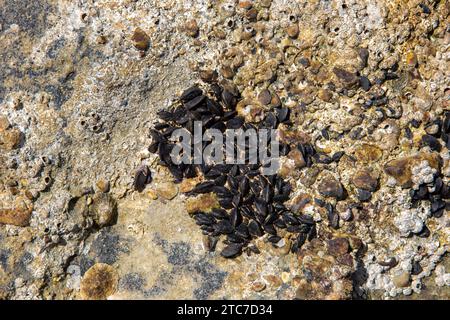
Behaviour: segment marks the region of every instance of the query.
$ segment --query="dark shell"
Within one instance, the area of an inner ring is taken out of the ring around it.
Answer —
[[[230,220],[231,224],[235,227],[242,223],[242,216],[238,209],[237,208],[233,208],[230,212]]]
[[[212,210],[211,214],[217,219],[228,219],[229,217],[226,211],[227,210],[216,208]]]
[[[227,108],[232,109],[233,109],[236,107],[237,101],[236,97],[229,91],[225,89],[222,92],[221,96],[222,100]]]
[[[217,177],[214,181],[214,184],[217,186],[224,186],[227,180],[227,177],[225,176],[219,176],[221,177]]]
[[[181,100],[183,101],[187,101],[191,100],[200,95],[203,93],[201,89],[195,86],[194,86],[185,90],[180,97]]]
[[[219,204],[220,204],[222,208],[226,209],[230,209],[233,208],[232,199],[233,198],[229,197],[227,198],[223,198],[219,199]]]
[[[249,191],[249,180],[248,178],[244,176],[241,180],[239,184],[239,191],[240,191],[242,195],[246,195]]]
[[[327,204],[327,209],[328,213],[327,214],[330,226],[335,229],[339,228],[339,216],[335,211],[331,204]]]
[[[149,152],[154,153],[156,153],[158,149],[159,145],[159,142],[152,142],[154,143],[150,144],[149,149],[148,147]]]
[[[236,226],[236,234],[242,238],[245,239],[249,238],[250,236],[247,225],[245,223],[241,223],[237,228]]]
[[[140,192],[144,190],[145,189],[145,185],[151,182],[152,178],[151,173],[147,165],[141,165],[136,171],[134,179],[133,185],[135,189],[136,190]]]
[[[303,214],[297,217],[300,222],[304,224],[313,225],[315,224],[314,220],[311,216],[306,214]]]
[[[264,217],[267,216],[268,211],[267,207],[267,203],[262,199],[260,198],[256,198],[255,201],[255,207],[257,212]]]
[[[275,244],[276,243],[278,243],[281,239],[281,237],[276,235],[272,235],[268,237],[268,241]]]
[[[241,117],[235,117],[227,121],[226,125],[227,129],[237,129],[241,128],[244,122],[244,119]]]
[[[212,191],[215,185],[213,181],[207,181],[197,184],[191,192],[192,193],[208,193]]]
[[[224,112],[224,111],[221,105],[209,99],[208,99],[206,103],[206,106],[208,110],[212,113],[217,116],[223,116]]]
[[[268,233],[269,234],[273,235],[277,235],[277,234],[276,230],[272,224],[266,224],[262,226],[264,231]]]
[[[422,229],[417,235],[418,236],[421,238],[426,238],[430,236],[430,231],[426,225],[424,225]]]
[[[332,160],[336,162],[340,160],[341,158],[345,153],[344,151],[339,151],[335,153],[332,156]]]
[[[285,108],[276,108],[275,111],[277,115],[278,120],[281,124],[282,123],[289,120],[289,108],[283,107]]]
[[[249,232],[252,236],[256,238],[257,237],[261,237],[263,234],[262,230],[258,223],[254,220],[250,220],[249,225],[248,223],[248,228]]]
[[[218,232],[222,234],[228,234],[232,232],[233,232],[233,227],[229,220],[221,220],[216,224],[214,225],[214,229]]]
[[[236,243],[232,243],[224,247],[224,248],[221,252],[221,256],[225,258],[232,258],[240,254],[241,254],[243,246],[244,245]]]
[[[365,202],[370,200],[372,196],[372,193],[369,191],[361,189],[358,189],[357,192],[357,196],[359,201]]]
[[[184,105],[188,110],[192,110],[199,106],[206,98],[206,96],[202,95],[200,95],[185,103]]]
[[[438,139],[430,135],[426,134],[427,135],[422,136],[422,144],[425,145],[429,146],[432,150],[440,152],[441,148],[441,145]]]

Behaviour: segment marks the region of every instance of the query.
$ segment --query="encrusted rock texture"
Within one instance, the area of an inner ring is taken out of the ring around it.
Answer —
[[[450,239],[448,189],[450,178],[449,134],[450,86],[449,78],[450,2],[443,0],[376,0],[296,1],[276,0],[202,1],[148,0],[52,1],[0,0],[0,219],[0,299],[418,299],[450,299],[450,264],[447,255]],[[189,215],[183,190],[190,185],[173,183],[171,175],[148,150],[151,130],[158,110],[169,107],[183,90],[195,84],[205,88],[215,81],[241,93],[240,110],[252,122],[275,101],[290,108],[294,127],[282,136],[289,141],[310,142],[325,157],[342,152],[339,162],[322,161],[307,167],[301,153],[288,154],[279,173],[295,187],[289,203],[300,213],[312,215],[317,224],[317,237],[305,243],[297,253],[289,253],[291,240],[288,235],[274,247],[264,236],[255,242],[261,253],[224,260],[217,251],[208,251],[209,244]],[[133,188],[134,173],[142,165],[148,166],[154,179],[140,193]],[[331,223],[320,201],[330,202],[339,216]]]

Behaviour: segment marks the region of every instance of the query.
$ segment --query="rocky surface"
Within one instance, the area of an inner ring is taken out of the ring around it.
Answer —
[[[295,3],[282,0],[200,1],[40,1],[0,0],[0,144],[0,299],[67,299],[124,298],[345,299],[352,298],[449,299],[450,291],[448,248],[450,239],[448,194],[450,174],[449,133],[449,3],[445,1],[312,1]],[[152,141],[148,134],[155,122],[157,110],[168,108],[184,89],[196,83],[205,88],[216,81],[242,96],[236,110],[248,120],[257,122],[262,113],[281,104],[291,109],[293,128],[281,128],[280,139],[289,143],[312,143],[318,152],[313,158],[295,149],[282,159],[281,175],[290,181],[295,190],[287,204],[298,213],[310,214],[317,223],[317,237],[306,242],[296,254],[289,253],[292,242],[288,234],[274,247],[265,236],[255,241],[260,253],[225,260],[219,253],[224,244],[219,242],[214,252],[187,212],[217,205],[213,194],[192,203],[182,193],[196,185],[191,180],[175,185],[170,174],[147,149]],[[137,169],[147,165],[154,179],[140,192],[134,190]]]

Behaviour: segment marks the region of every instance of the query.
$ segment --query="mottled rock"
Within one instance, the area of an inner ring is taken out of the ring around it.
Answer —
[[[335,239],[328,240],[327,244],[328,246],[328,253],[334,256],[340,256],[345,254],[348,253],[350,248],[348,239],[344,238],[333,238]]]
[[[369,191],[375,191],[378,186],[378,180],[375,175],[371,170],[366,169],[362,169],[355,174],[352,179],[353,184],[358,188]]]
[[[338,67],[334,67],[333,70],[334,73],[340,81],[345,88],[351,88],[355,86],[358,82],[359,80],[356,74],[343,69]]]
[[[86,272],[83,277],[81,281],[80,290],[80,294],[82,299],[89,300],[103,300],[114,294],[117,289],[118,281],[118,275],[116,270],[110,265],[101,263],[97,263],[88,270]]]
[[[345,193],[344,189],[341,183],[333,177],[329,176],[321,180],[318,187],[318,190],[321,195],[325,197],[330,197],[338,199],[343,199],[345,194]]]
[[[368,144],[362,144],[356,148],[354,153],[357,160],[363,163],[369,163],[374,162],[378,160],[382,157],[382,150],[378,147],[374,145]]]

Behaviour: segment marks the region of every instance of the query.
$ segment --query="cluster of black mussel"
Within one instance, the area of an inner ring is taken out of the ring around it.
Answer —
[[[450,202],[445,200],[450,199],[450,185],[444,182],[442,173],[440,171],[434,178],[432,191],[430,192],[428,185],[424,184],[420,185],[418,189],[411,189],[410,192],[413,206],[418,206],[422,200],[430,201],[430,208],[433,217],[440,218],[443,214],[445,210],[449,210]],[[422,146],[428,146],[431,150],[439,152],[442,150],[441,139],[446,148],[450,150],[450,111],[446,111],[442,119],[439,118],[425,125],[425,128],[432,126],[437,126],[438,130],[435,130],[435,134],[426,134],[422,136],[421,142]],[[430,233],[429,229],[425,226],[417,236],[424,237],[428,237]],[[417,121],[413,120],[410,125],[418,129],[421,124]]]
[[[202,121],[203,130],[214,128],[223,132],[227,129],[276,129],[280,123],[289,124],[289,109],[282,107],[274,108],[272,112],[267,112],[264,119],[256,126],[246,122],[237,114],[236,107],[239,98],[228,90],[216,84],[212,84],[208,95],[195,85],[182,93],[178,104],[158,113],[160,120],[150,131],[152,142],[148,150],[159,155],[160,163],[168,168],[177,183],[186,178],[192,178],[201,173],[205,179],[196,185],[187,195],[191,196],[212,192],[217,195],[221,208],[213,209],[211,213],[197,212],[192,215],[210,242],[210,250],[214,250],[216,243],[221,235],[226,237],[221,255],[227,259],[239,255],[244,251],[248,254],[260,252],[251,240],[267,234],[267,238],[274,246],[282,239],[277,234],[277,229],[284,229],[296,235],[291,250],[295,253],[306,241],[316,236],[316,228],[312,217],[305,215],[295,215],[287,209],[283,203],[288,200],[292,186],[278,175],[262,175],[261,168],[269,163],[245,164],[174,164],[170,156],[174,143],[170,138],[175,129],[184,128],[193,133],[194,121]],[[290,149],[290,145],[279,143],[280,155],[286,155]],[[247,161],[250,151],[247,144],[245,154]],[[203,150],[210,142],[204,141],[202,146]],[[312,149],[309,144],[306,149]],[[306,146],[300,146],[304,151]]]

